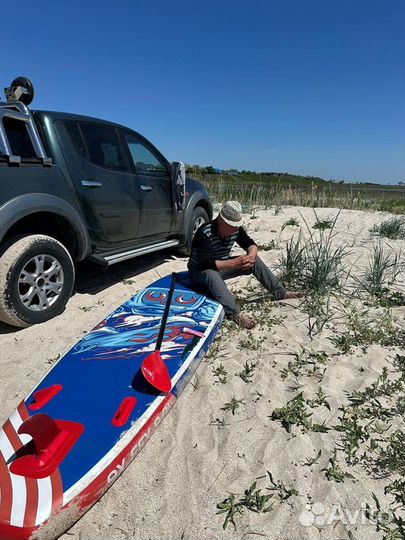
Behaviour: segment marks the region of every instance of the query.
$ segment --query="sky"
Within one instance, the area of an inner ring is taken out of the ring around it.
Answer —
[[[389,183],[405,181],[405,2],[401,0],[221,0],[114,0],[56,2],[23,0],[16,5],[6,1],[2,7],[0,88],[7,87],[16,76],[25,75],[32,80],[36,93],[32,108],[74,112],[118,122],[140,132],[156,145],[169,160],[225,168],[287,172],[338,180]]]

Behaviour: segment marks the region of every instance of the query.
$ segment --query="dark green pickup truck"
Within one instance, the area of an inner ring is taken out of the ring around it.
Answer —
[[[73,290],[75,275],[74,262],[88,258],[99,264],[108,265],[155,251],[177,246],[187,251],[197,227],[212,218],[212,206],[206,189],[199,183],[185,175],[184,163],[178,162],[170,163],[146,138],[129,128],[99,119],[59,112],[31,111],[28,106],[32,100],[34,91],[28,78],[19,77],[5,90],[6,102],[0,102],[0,321],[21,327],[46,321],[62,312]]]

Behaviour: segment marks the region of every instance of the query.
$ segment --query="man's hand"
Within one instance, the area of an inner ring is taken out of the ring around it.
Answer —
[[[254,253],[250,254],[249,254],[244,257],[245,261],[246,264],[250,264],[252,269],[255,263],[256,258],[256,254],[252,254]]]
[[[232,259],[230,260],[232,261],[231,263],[234,268],[242,269],[245,263],[244,261],[245,257],[243,256],[239,256]]]
[[[252,271],[254,264],[254,262],[252,262],[252,258],[250,255],[247,255],[243,256],[235,257],[232,261],[233,267],[247,271],[246,270]]]
[[[253,250],[249,250],[247,254],[236,257],[226,260],[216,260],[215,262],[216,266],[219,271],[228,269],[232,268],[236,268],[242,270],[246,272],[252,272],[255,262],[257,253],[257,249]],[[252,246],[252,247],[256,248],[256,246]]]

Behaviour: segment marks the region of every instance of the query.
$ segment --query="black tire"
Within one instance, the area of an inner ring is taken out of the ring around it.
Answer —
[[[12,240],[2,254],[0,258],[0,320],[13,326],[24,327],[44,322],[60,314],[64,309],[66,304],[72,293],[75,277],[74,264],[68,251],[60,242],[53,238],[43,235],[30,235]]]
[[[11,87],[15,87],[20,86],[26,89],[28,93],[24,94],[20,97],[19,101],[26,105],[30,105],[33,100],[34,96],[34,88],[31,81],[27,78],[22,76],[18,77],[12,81],[11,86]]]
[[[188,224],[186,240],[185,244],[179,248],[182,255],[190,255],[192,242],[196,231],[203,223],[208,223],[209,219],[207,212],[201,207],[196,207],[192,212],[191,217]]]

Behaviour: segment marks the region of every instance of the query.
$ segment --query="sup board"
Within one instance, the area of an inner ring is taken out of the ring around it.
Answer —
[[[61,358],[11,415],[0,430],[0,540],[13,540],[57,537],[70,527],[96,502],[136,456],[179,396],[213,340],[223,318],[222,305],[191,289],[186,273],[178,273],[161,351],[162,357],[168,367],[173,389],[168,393],[160,393],[144,379],[141,370],[142,360],[154,350],[172,276],[164,277],[144,289],[118,308],[86,335]]]

